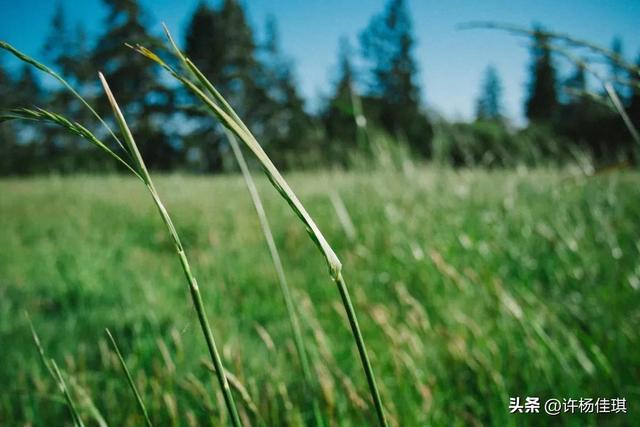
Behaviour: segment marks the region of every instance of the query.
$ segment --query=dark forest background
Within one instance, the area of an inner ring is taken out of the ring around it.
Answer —
[[[584,156],[600,164],[633,157],[634,144],[620,116],[604,101],[601,90],[590,87],[585,68],[579,64],[567,75],[561,74],[556,55],[542,31],[534,31],[531,36],[529,74],[525,111],[528,125],[515,127],[502,116],[500,76],[492,66],[487,69],[476,107],[476,119],[471,122],[448,122],[426,107],[418,84],[411,16],[404,0],[391,0],[362,30],[356,47],[343,39],[337,61],[337,75],[329,94],[316,112],[310,114],[296,82],[294,64],[281,48],[276,19],[269,19],[264,34],[257,34],[247,21],[245,10],[236,0],[223,0],[216,8],[202,1],[192,14],[181,46],[230,102],[257,137],[278,167],[288,170],[338,165],[348,167],[376,155],[383,141],[386,150],[401,149],[419,159],[440,161],[457,166],[511,166],[549,162],[558,164]],[[105,72],[142,149],[145,160],[153,170],[216,173],[236,168],[220,127],[193,99],[141,56],[123,45],[136,43],[155,48],[164,45],[160,35],[150,33],[142,6],[135,0],[103,0],[108,12],[103,33],[94,40],[88,38],[82,26],[68,23],[62,6],[58,7],[40,57],[76,86],[107,117],[110,109],[97,84],[97,70]],[[117,166],[91,146],[61,130],[13,122],[0,125],[0,175],[17,175],[115,170]],[[68,92],[41,80],[29,66],[9,74],[5,54],[0,54],[0,110],[23,106],[42,106],[67,115],[84,124],[92,124],[92,118]],[[637,77],[612,60],[606,70],[634,123],[640,123],[640,91]],[[617,56],[624,57],[622,40],[615,38],[610,48]]]

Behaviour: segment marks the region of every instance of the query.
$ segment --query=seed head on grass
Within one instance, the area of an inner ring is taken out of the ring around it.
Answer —
[[[10,53],[20,60],[30,65],[44,73],[52,77],[64,86],[74,97],[80,101],[103,126],[114,140],[119,147],[126,151],[122,143],[110,127],[88,102],[85,98],[80,95],[64,78],[50,68],[49,67],[17,49],[8,43],[0,40],[0,48]]]

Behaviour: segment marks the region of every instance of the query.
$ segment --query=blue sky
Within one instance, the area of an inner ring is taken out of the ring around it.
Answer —
[[[420,68],[420,81],[426,103],[450,118],[470,118],[473,113],[473,104],[478,92],[483,71],[488,64],[494,64],[501,76],[504,90],[504,103],[507,115],[517,121],[521,121],[524,92],[527,80],[528,52],[524,41],[501,32],[484,30],[462,31],[456,29],[457,24],[469,21],[484,20],[500,21],[523,25],[539,22],[551,29],[564,32],[607,46],[615,35],[622,37],[626,56],[635,59],[640,51],[640,0],[598,0],[482,0],[407,0],[413,17],[417,45],[415,55]],[[295,62],[298,81],[311,106],[316,105],[321,96],[328,93],[334,76],[339,37],[346,35],[354,45],[358,43],[358,35],[373,15],[384,8],[385,0],[242,0],[251,22],[259,32],[267,16],[272,15],[277,18],[284,50]],[[0,0],[0,37],[32,55],[41,56],[41,46],[56,4],[56,0]],[[181,36],[190,15],[200,0],[143,0],[151,29],[158,31],[160,22],[166,22],[173,31]],[[82,22],[93,36],[101,31],[105,11],[100,0],[61,0],[71,23]]]

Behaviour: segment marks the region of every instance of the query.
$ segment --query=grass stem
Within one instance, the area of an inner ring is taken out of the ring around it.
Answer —
[[[121,366],[125,374],[130,387],[136,399],[136,401],[142,413],[146,423],[147,427],[151,427],[153,426],[150,420],[146,407],[142,398],[138,390],[128,369],[121,353],[118,347],[116,342],[111,333],[107,328],[106,333],[114,349],[119,360]]]

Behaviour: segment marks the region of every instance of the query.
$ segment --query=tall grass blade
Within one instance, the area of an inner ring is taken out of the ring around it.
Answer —
[[[20,51],[8,43],[0,40],[0,48],[9,52],[22,61],[31,65],[37,69],[49,75],[58,81],[86,107],[111,135],[119,146],[124,149],[123,145],[111,128],[87,101],[60,75],[45,65]]]
[[[640,76],[640,69],[636,66],[628,62],[621,56],[610,50],[588,41],[576,38],[570,35],[562,33],[545,30],[532,30],[528,28],[516,25],[505,23],[486,21],[480,21],[478,22],[469,22],[458,25],[458,29],[493,29],[502,30],[516,35],[533,36],[536,32],[543,34],[549,38],[564,42],[569,46],[586,48],[593,52],[601,55],[612,61],[617,65],[636,75]]]
[[[234,426],[241,425],[228,383],[223,374],[223,365],[204,310],[204,306],[197,283],[191,271],[185,252],[174,225],[155,188],[148,171],[129,128],[103,75],[98,74],[102,83],[126,143],[126,148],[110,129],[106,123],[71,86],[58,75],[47,67],[18,51],[3,41],[0,47],[8,50],[22,60],[51,75],[60,81],[73,92],[109,130],[112,136],[131,158],[134,163],[135,168],[130,165],[103,143],[83,126],[60,115],[41,109],[36,110],[26,109],[15,109],[6,114],[0,115],[0,121],[19,119],[53,123],[65,128],[70,132],[88,140],[99,147],[121,163],[137,177],[143,181],[150,193],[174,243],[182,267],[188,282],[191,296],[213,363],[218,369],[218,380],[221,386],[227,408]]]
[[[299,319],[295,308],[295,304],[288,284],[281,260],[261,199],[239,145],[234,135],[229,131],[225,129],[226,135],[241,171],[259,220],[276,272],[288,315],[296,349],[300,362],[307,391],[307,399],[311,399],[317,425],[321,423],[321,418],[319,406],[316,398],[310,395],[310,391],[314,389],[310,365],[306,349],[302,335]]]
[[[182,83],[211,110],[213,114],[217,116],[221,123],[236,135],[239,139],[243,141],[259,160],[267,175],[272,183],[306,226],[310,236],[325,257],[332,276],[336,278],[341,269],[341,264],[335,253],[329,245],[317,226],[275,166],[252,134],[230,106],[201,73],[193,71],[195,67],[172,42],[177,56],[186,64],[189,71],[197,79],[202,78],[208,82],[204,87],[211,91],[210,95],[215,99],[212,99],[204,92],[188,79],[180,75],[157,56],[144,47],[139,46],[134,49],[140,53],[156,62]]]
[[[142,177],[171,236],[189,286],[190,293],[211,358],[216,370],[216,375],[222,390],[225,402],[234,426],[240,426],[241,424],[233,397],[227,379],[224,374],[224,367],[211,329],[207,318],[198,284],[192,273],[184,248],[174,225],[156,190],[133,136],[104,76],[100,72],[99,76],[106,94],[110,103],[124,139],[137,165]]]
[[[205,93],[189,80],[175,72],[158,57],[147,49],[138,46],[136,50],[159,64],[167,70],[208,107],[224,126],[243,142],[256,156],[272,184],[290,206],[306,227],[309,235],[324,256],[332,278],[336,283],[345,308],[367,380],[378,419],[381,425],[387,425],[379,392],[363,338],[358,324],[355,312],[350,300],[346,284],[341,273],[342,265],[337,256],[309,214],[248,128],[210,82],[180,50],[173,40],[166,26],[165,32],[177,56],[186,67],[192,77],[201,82],[208,94]]]
[[[84,427],[84,424],[76,408],[76,406],[69,392],[68,388],[60,371],[54,359],[50,359],[52,370],[57,381],[60,389],[63,393],[73,417],[75,425],[79,427]]]
[[[61,127],[95,145],[112,157],[136,176],[141,179],[140,174],[131,167],[125,160],[112,150],[85,127],[78,123],[74,122],[59,114],[48,111],[41,108],[34,109],[22,108],[16,108],[0,114],[0,123],[12,120],[26,120],[39,122],[50,123]]]
[[[123,358],[115,340],[112,335],[110,331],[106,328],[106,333],[108,337],[119,360],[121,366],[125,374],[130,387],[136,399],[136,401],[143,415],[145,422],[148,427],[152,427],[153,425],[150,420],[146,407],[142,398],[138,391],[128,368]]]
[[[640,147],[640,136],[637,129],[629,117],[626,111],[622,102],[610,82],[603,82],[603,85],[615,108],[624,121],[625,125],[629,131],[637,145]]]
[[[31,320],[27,313],[26,315],[31,331],[33,340],[35,344],[41,359],[45,367],[56,383],[64,397],[67,406],[71,414],[75,427],[84,427],[84,424],[80,416],[76,406],[62,375],[55,361],[47,357],[42,346]]]

